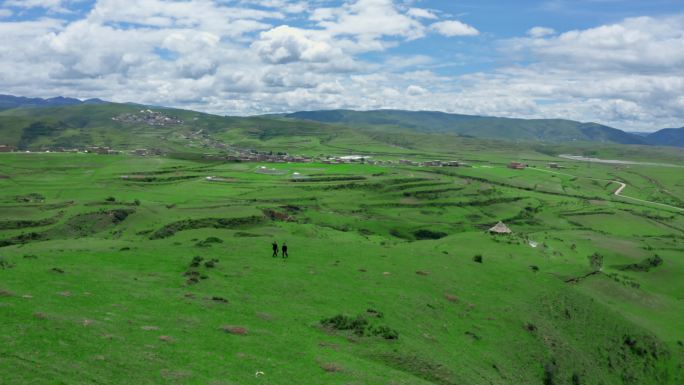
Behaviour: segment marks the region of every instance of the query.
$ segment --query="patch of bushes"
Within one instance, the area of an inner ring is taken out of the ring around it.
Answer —
[[[395,340],[399,338],[399,333],[395,330],[385,325],[374,325],[369,321],[368,316],[379,319],[384,317],[382,313],[372,309],[368,309],[365,313],[355,317],[339,314],[333,317],[320,320],[320,324],[327,329],[337,331],[349,331],[359,337],[380,337],[387,340]]]
[[[264,221],[264,217],[260,216],[248,216],[250,217],[232,218],[214,218],[188,219],[175,222],[166,225],[152,234],[149,239],[153,240],[165,238],[172,236],[176,233],[181,231],[194,229],[207,228],[229,229],[256,225],[261,223]]]
[[[625,265],[619,269],[625,271],[648,272],[653,268],[658,267],[663,264],[664,260],[657,254],[652,257],[646,259],[638,263]]]
[[[473,261],[477,263],[483,263],[483,256],[480,254],[478,254],[473,257]]]
[[[208,268],[214,268],[219,261],[218,259],[211,259],[213,260],[206,261],[204,264],[205,267]]]
[[[389,326],[382,325],[381,326],[375,327],[369,329],[370,333],[374,336],[379,336],[387,340],[395,340],[399,338],[399,335],[397,331],[388,327]]]
[[[218,243],[223,243],[223,240],[220,239],[216,237],[209,237],[204,240],[196,243],[195,246],[200,247],[209,247],[213,244]]]
[[[413,234],[417,240],[434,240],[443,238],[447,236],[448,236],[448,234],[443,232],[433,231],[425,229],[414,231]]]
[[[189,266],[190,267],[199,267],[204,258],[200,256],[194,256]]]
[[[39,233],[33,232],[22,234],[8,239],[0,240],[0,247],[4,247],[19,244],[23,244],[35,241],[45,240],[48,239],[48,233],[46,232]]]
[[[342,314],[339,314],[331,318],[323,319],[320,322],[323,326],[333,330],[346,331],[352,331],[355,335],[359,336],[363,336],[366,332],[368,325],[368,320],[364,317],[359,315],[359,316],[353,318]]]
[[[209,276],[200,272],[200,269],[202,265],[202,261],[205,268],[214,268],[219,261],[218,259],[213,259],[206,261],[203,257],[199,256],[194,256],[191,261],[188,268],[182,276],[188,277],[186,283],[189,285],[197,284],[201,280],[208,279]]]
[[[42,195],[38,193],[32,193],[25,195],[15,197],[16,201],[24,203],[41,203],[45,201],[45,197]]]
[[[20,229],[34,227],[46,226],[54,224],[62,217],[63,213],[60,213],[51,218],[49,218],[38,220],[14,220],[0,221],[0,230]]]
[[[589,256],[588,257],[589,263],[592,269],[596,271],[602,270],[604,257],[600,254],[596,252],[595,253]]]

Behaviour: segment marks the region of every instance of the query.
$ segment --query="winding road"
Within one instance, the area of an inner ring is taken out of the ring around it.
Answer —
[[[625,183],[615,180],[602,179],[587,177],[578,176],[570,174],[535,168],[526,168],[529,170],[533,170],[555,174],[569,176],[569,177],[580,178],[605,182],[609,182],[614,183],[620,185],[613,194],[614,195],[626,199],[639,202],[644,203],[661,206],[680,211],[684,212],[684,208],[679,207],[666,204],[645,200],[624,195],[622,195],[622,191],[628,186]]]

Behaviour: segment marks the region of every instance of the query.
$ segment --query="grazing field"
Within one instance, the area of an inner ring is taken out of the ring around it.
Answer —
[[[105,156],[88,154],[0,154],[0,384],[370,384],[684,384],[684,214],[684,174],[678,168],[593,164],[557,159],[564,169],[551,171],[546,164],[555,158],[531,151],[483,153],[470,146],[456,155],[469,159],[469,167],[419,167],[358,164],[274,164],[191,161],[170,157]],[[322,144],[310,135],[284,138],[264,131],[257,140],[316,153]],[[348,136],[327,140],[325,146],[358,147],[365,137]],[[387,158],[402,158],[410,149],[377,144],[367,151],[386,152]],[[271,257],[271,242],[288,244],[290,258]],[[493,235],[486,231],[501,220],[513,231],[511,235]],[[628,184],[622,195],[674,206],[661,206],[613,195],[619,186],[613,180]],[[509,160],[525,160],[532,167],[517,171],[504,167]]]

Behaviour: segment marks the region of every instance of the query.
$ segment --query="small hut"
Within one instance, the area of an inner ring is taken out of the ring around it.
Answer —
[[[500,234],[509,234],[513,232],[502,222],[500,220],[496,225],[489,229],[490,234],[491,233]]]
[[[526,168],[527,166],[526,164],[519,162],[510,162],[507,167],[511,169],[515,169],[522,170]]]

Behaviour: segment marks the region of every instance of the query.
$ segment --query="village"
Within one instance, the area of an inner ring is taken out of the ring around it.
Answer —
[[[282,152],[275,153],[235,147],[212,139],[212,147],[222,150],[224,153],[206,153],[201,156],[205,159],[217,161],[234,162],[275,163],[309,163],[334,164],[363,164],[383,166],[393,165],[419,167],[468,167],[467,163],[454,160],[435,160],[419,161],[406,159],[392,160],[379,160],[367,155],[328,156],[320,155],[316,157],[301,155],[294,155]],[[0,144],[0,153],[16,152],[29,153],[35,152],[42,153],[87,153],[105,155],[117,155],[125,153],[136,156],[161,156],[166,154],[164,150],[156,148],[147,149],[143,148],[131,150],[121,150],[113,149],[107,146],[89,146],[82,148],[65,148],[61,147],[49,148],[42,148],[37,151],[21,151],[10,145]],[[508,169],[525,170],[529,165],[525,163],[513,161],[507,164]],[[548,167],[552,169],[559,169],[564,168],[557,163],[549,163]]]

